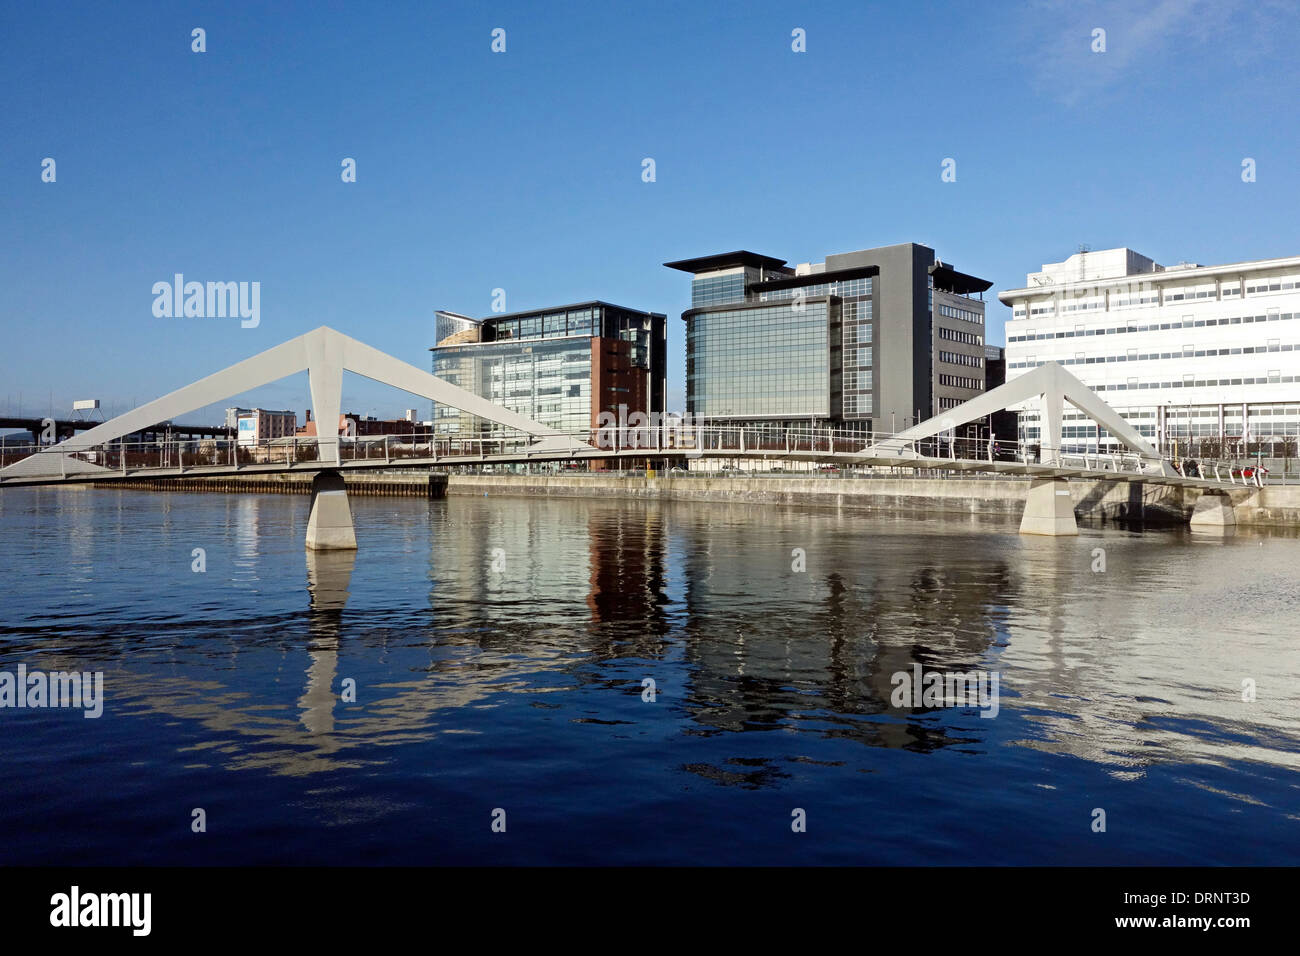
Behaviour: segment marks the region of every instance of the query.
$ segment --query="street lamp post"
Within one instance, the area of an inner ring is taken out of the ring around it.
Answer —
[[[1171,401],[1168,411],[1170,418],[1169,435],[1171,457],[1176,457],[1178,436],[1178,407]]]

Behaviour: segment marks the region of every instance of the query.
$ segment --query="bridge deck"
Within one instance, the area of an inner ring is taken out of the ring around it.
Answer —
[[[895,467],[1004,475],[1034,478],[1061,478],[1120,481],[1203,489],[1244,489],[1256,486],[1220,480],[1103,469],[1067,467],[1015,461],[987,461],[938,457],[918,457],[858,452],[804,451],[776,452],[771,450],[661,451],[646,448],[613,450],[593,448],[542,452],[514,451],[497,454],[345,459],[336,464],[316,461],[174,466],[116,469],[57,475],[16,475],[0,478],[0,488],[45,485],[108,483],[124,480],[211,477],[317,472],[324,470],[350,471],[384,469],[436,468],[440,466],[535,463],[604,460],[640,460],[648,458],[711,458],[807,462],[845,466]]]

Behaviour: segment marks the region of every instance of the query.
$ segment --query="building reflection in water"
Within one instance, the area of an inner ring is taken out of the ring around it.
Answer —
[[[869,746],[927,751],[971,739],[926,718],[927,709],[897,709],[890,706],[891,675],[920,663],[925,668],[966,671],[994,667],[999,637],[989,610],[1005,598],[1011,575],[1004,561],[984,560],[966,567],[938,563],[938,557],[920,565],[891,555],[888,535],[857,540],[836,516],[769,508],[764,522],[751,522],[738,515],[720,526],[715,509],[676,528],[685,540],[673,549],[686,555],[689,682],[686,707],[702,733],[792,729],[854,740]],[[742,768],[692,767],[709,778],[740,779],[759,786],[772,767]],[[795,548],[801,549],[806,570],[795,571]]]
[[[230,767],[302,776],[398,759],[385,745],[423,742],[466,728],[464,713],[487,704],[604,710],[602,693],[638,693],[641,676],[656,676],[676,734],[733,740],[731,759],[681,761],[690,771],[728,785],[767,787],[789,771],[784,762],[817,750],[815,738],[925,754],[956,745],[991,746],[993,725],[1012,721],[1011,744],[1078,756],[1132,774],[1157,761],[1255,759],[1292,767],[1300,764],[1290,715],[1296,666],[1279,664],[1273,634],[1289,633],[1280,568],[1259,561],[1257,542],[1107,534],[1068,540],[1021,537],[1010,527],[952,520],[927,524],[774,506],[537,499],[453,499],[427,504],[427,551],[399,559],[358,552],[306,554],[310,607],[285,618],[231,619],[224,628],[180,621],[175,645],[161,645],[170,669],[115,653],[107,679],[123,712],[184,718],[203,724],[202,758]],[[968,712],[892,708],[892,676],[917,664],[930,671],[998,670],[1002,675],[1001,717],[987,722]],[[370,559],[385,562],[382,575],[407,581],[427,570],[428,584],[413,601],[407,583],[390,586],[391,609],[347,610],[352,581]],[[260,568],[251,536],[260,519],[250,496],[233,525],[234,587],[281,570]],[[102,634],[66,640],[58,655],[30,649],[52,671],[145,639],[125,632],[114,646]],[[367,688],[356,706],[339,702],[339,677],[391,654],[401,664]],[[1256,675],[1281,687],[1246,711],[1239,700],[1239,677]],[[768,755],[751,752],[767,745],[749,731],[790,731]],[[1098,543],[1108,548],[1109,577],[1088,570]],[[301,675],[301,686],[276,703],[281,674]],[[306,667],[275,669],[306,649]],[[792,570],[794,548],[805,553],[806,571]],[[225,642],[233,652],[216,667],[214,649]],[[1202,733],[1188,718],[1214,725]]]

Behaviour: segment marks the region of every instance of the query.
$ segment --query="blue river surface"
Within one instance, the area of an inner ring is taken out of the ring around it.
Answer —
[[[443,500],[353,497],[357,552],[306,552],[307,497],[60,488],[0,491],[0,674],[102,673],[102,708],[0,706],[0,864],[707,864],[1294,864],[1300,847],[1300,536],[1239,530],[1230,536],[1083,526],[1079,538],[1029,538],[1005,518],[895,516],[792,505],[456,496]],[[906,681],[930,674],[980,676],[985,698],[899,700]]]

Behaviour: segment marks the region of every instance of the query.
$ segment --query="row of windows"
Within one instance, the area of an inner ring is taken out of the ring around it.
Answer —
[[[938,376],[939,384],[943,386],[969,389],[976,390],[982,390],[983,386],[983,381],[976,379],[962,376],[942,374]]]
[[[860,320],[868,320],[872,317],[873,301],[869,298],[843,300],[841,306],[841,314],[844,321],[849,322]]]
[[[1186,316],[1180,321],[1140,325],[1132,322],[1125,327],[1086,329],[1077,325],[1073,331],[1028,332],[1021,335],[1008,337],[1008,343],[1100,335],[1117,334],[1174,329],[1208,327],[1258,323],[1268,321],[1288,321],[1300,317],[1300,313],[1281,313],[1277,310],[1270,310],[1264,315],[1243,316],[1202,319]]]
[[[766,362],[762,364],[735,362],[714,358],[704,361],[696,357],[688,362],[687,379],[689,385],[699,384],[711,388],[715,382],[725,378],[737,381],[753,380],[773,380],[783,377],[804,377],[815,374],[824,379],[828,371],[824,359],[818,364],[816,356],[804,355],[798,361]]]
[[[1292,344],[1281,344],[1279,340],[1273,339],[1263,346],[1232,348],[1228,347],[1222,348],[1196,349],[1192,346],[1186,344],[1180,352],[1140,353],[1135,349],[1128,350],[1127,355],[1118,355],[1087,357],[1080,354],[1072,358],[1053,359],[1062,365],[1108,364],[1116,362],[1139,361],[1148,361],[1246,354],[1258,354],[1274,352],[1288,352],[1300,350],[1300,345]],[[1030,356],[1027,361],[1008,364],[1010,369],[1038,367],[1039,363],[1036,356]]]
[[[1218,292],[1212,283],[1208,285],[1177,289],[1166,289],[1164,299],[1165,303],[1209,298],[1217,298]]]
[[[1216,289],[1213,283],[1185,287],[1164,287],[1163,303],[1170,303],[1194,300],[1239,297],[1241,293],[1240,283]],[[1110,290],[1109,303],[1111,308],[1161,303],[1160,291],[1156,287],[1145,286],[1140,289]],[[1300,289],[1300,277],[1273,277],[1246,284],[1245,295],[1252,295]],[[1067,300],[1059,293],[1055,298],[1030,304],[1030,315],[1049,314],[1058,311],[1057,304]],[[1091,298],[1085,301],[1061,306],[1059,311],[1064,312],[1104,308],[1106,299]],[[1018,305],[1013,308],[1013,318],[1021,318],[1026,314],[1025,306]]]
[[[1188,436],[1204,438],[1220,438],[1232,441],[1241,441],[1243,437],[1241,430],[1229,428],[1226,423],[1222,429],[1214,422],[1188,426],[1184,424],[1171,426],[1167,433],[1170,439],[1185,440]],[[1063,429],[1062,439],[1084,439],[1084,445],[1063,443],[1062,450],[1065,454],[1079,453],[1095,449],[1097,445],[1097,431],[1095,427],[1077,426],[1073,430]],[[1247,440],[1254,441],[1285,437],[1294,438],[1300,429],[1300,422],[1293,422],[1289,426],[1266,428],[1251,431]],[[1123,443],[1103,432],[1101,436],[1101,447],[1118,447]],[[1151,425],[1135,425],[1135,429],[1145,437],[1155,438],[1156,428]],[[1039,438],[1040,429],[1027,427],[1022,430],[1021,439],[1030,440]]]
[[[1155,289],[1136,292],[1129,291],[1117,294],[1112,292],[1109,299],[1110,304],[1112,308],[1125,308],[1137,306],[1158,304],[1159,300],[1159,294]]]
[[[843,343],[847,345],[872,343],[873,327],[868,321],[858,324],[845,324],[843,330]]]
[[[976,334],[940,326],[938,332],[940,338],[961,343],[975,345],[979,345],[983,344],[982,336]]]
[[[983,357],[944,351],[938,351],[939,360],[946,363],[978,368],[983,368]]]
[[[729,304],[746,301],[745,289],[746,275],[740,272],[725,275],[697,277],[692,281],[692,307],[696,308],[722,304]],[[808,298],[835,294],[843,298],[868,297],[872,294],[873,280],[869,277],[856,279],[814,284],[785,289],[761,292],[755,301],[787,301],[797,297]]]
[[[1254,284],[1248,284],[1246,288],[1247,294],[1253,294],[1300,289],[1300,281],[1293,277],[1289,278],[1274,277]]]
[[[1247,410],[1247,416],[1254,425],[1260,417],[1300,417],[1300,405],[1293,403],[1273,403],[1261,404],[1236,402],[1186,405],[1164,405],[1167,420],[1172,423],[1176,421],[1218,421],[1221,413],[1225,424],[1241,424],[1243,408]],[[1151,420],[1158,418],[1157,406],[1128,406],[1118,410],[1125,419],[1131,421],[1146,419]],[[1077,412],[1066,412],[1062,417],[1062,421],[1092,421],[1088,415]],[[1033,408],[1019,412],[1022,421],[1037,422],[1040,416]]]
[[[942,411],[951,409],[965,403],[966,399],[939,396],[938,401],[938,409]]]
[[[696,308],[709,305],[726,304],[743,301],[745,278],[743,272],[719,276],[696,277],[692,282],[692,306]]]
[[[843,363],[845,368],[870,367],[873,365],[873,350],[868,347],[863,348],[845,348],[843,355]]]
[[[520,319],[489,320],[498,340],[507,340],[546,338],[555,338],[569,336],[594,336],[599,334],[602,312],[601,307],[595,307]]]
[[[873,398],[869,393],[860,395],[844,395],[842,412],[845,416],[858,415],[871,415],[873,407]]]
[[[1105,385],[1090,385],[1093,391],[1159,390],[1181,388],[1192,388],[1274,384],[1290,384],[1300,380],[1300,376],[1283,375],[1280,370],[1270,370],[1266,376],[1200,379],[1191,374],[1185,375],[1182,381],[1150,382],[1140,382],[1131,378],[1128,382]]]
[[[1240,420],[1229,422],[1226,417],[1221,426],[1216,416],[1212,421],[1189,423],[1185,420],[1170,419],[1167,423],[1166,432],[1168,438],[1182,440],[1189,436],[1240,441],[1245,437],[1248,441],[1266,440],[1281,436],[1294,437],[1300,430],[1300,417],[1291,412],[1291,420],[1284,422],[1252,422],[1249,431],[1243,429]],[[1096,425],[1063,429],[1063,438],[1084,439],[1084,444],[1063,444],[1062,450],[1068,454],[1097,449],[1099,436]],[[1023,424],[1023,415],[1019,433],[1022,440],[1039,439],[1041,431],[1039,427]],[[1117,448],[1121,443],[1103,430],[1099,441],[1103,448]],[[1141,435],[1156,438],[1156,425],[1134,425]],[[1133,418],[1132,413],[1120,412],[1127,419]]]
[[[872,295],[872,279],[869,277],[850,280],[841,280],[829,283],[823,283],[788,289],[766,291],[759,294],[759,301],[780,301],[790,299],[799,294],[806,298],[828,295],[835,295],[845,298]]]
[[[801,394],[773,395],[754,396],[741,399],[726,397],[715,399],[698,397],[688,401],[688,409],[692,415],[710,418],[729,418],[754,416],[804,418],[829,418],[829,404],[826,395]]]
[[[984,317],[982,313],[941,304],[938,310],[940,314],[948,317],[960,319],[979,324],[984,324]]]

